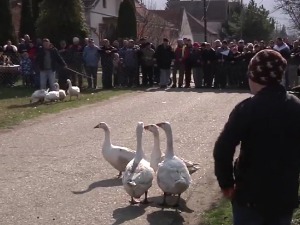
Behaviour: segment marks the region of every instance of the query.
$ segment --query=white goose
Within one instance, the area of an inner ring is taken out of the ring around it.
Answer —
[[[61,89],[60,88],[59,84],[58,83],[54,83],[55,92],[56,91],[58,91],[59,95],[59,100],[62,101],[66,98],[66,94],[65,90]]]
[[[191,178],[187,167],[183,161],[174,154],[173,143],[173,138],[171,126],[169,122],[162,122],[164,123],[155,124],[164,130],[166,134],[167,140],[167,148],[164,161],[158,165],[157,176],[157,181],[158,185],[164,193],[164,197],[162,205],[166,205],[166,195],[178,195],[177,203],[173,206],[175,207],[179,206],[180,197],[182,193],[188,189],[191,183]]]
[[[158,126],[155,124],[151,124],[143,127],[145,128],[143,129],[150,131],[154,136],[154,144],[153,149],[151,154],[150,165],[154,170],[155,171],[157,171],[158,167],[158,164],[164,160],[165,159],[165,155],[161,152],[160,146],[160,142],[159,131]],[[190,175],[200,169],[198,163],[194,163],[185,159],[180,157],[180,159],[184,162],[188,169]]]
[[[70,79],[67,79],[68,87],[67,93],[70,95],[70,101],[72,96],[77,96],[77,100],[80,94],[80,88],[76,86],[72,86],[72,83]]]
[[[133,206],[133,204],[139,203],[139,201],[135,200],[140,198],[145,193],[145,198],[143,202],[140,202],[145,204],[149,203],[147,198],[148,190],[152,186],[152,182],[154,177],[154,170],[150,166],[150,162],[146,161],[142,145],[142,137],[144,128],[144,124],[141,122],[139,122],[136,129],[137,142],[137,146],[135,158],[129,162],[124,173],[122,181],[125,191],[132,197],[130,202]]]
[[[48,93],[48,91],[43,89],[38,90],[34,91],[34,92],[31,97],[30,99],[30,103],[43,102],[47,93]]]
[[[104,122],[102,122],[93,128],[101,128],[104,130],[105,134],[105,138],[103,143],[102,152],[104,159],[112,165],[115,169],[119,171],[118,178],[122,177],[122,172],[126,170],[125,169],[127,165],[135,156],[135,151],[125,147],[116,146],[111,144],[110,130],[109,126]]]

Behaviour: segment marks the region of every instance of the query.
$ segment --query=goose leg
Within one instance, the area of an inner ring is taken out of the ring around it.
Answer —
[[[122,176],[122,172],[121,170],[117,176],[117,177],[119,180]]]
[[[168,193],[164,193],[163,202],[158,205],[163,206],[167,206],[166,200],[167,194]]]
[[[139,203],[141,202],[137,201],[132,197],[131,196],[131,201],[129,201],[131,205],[134,205]]]
[[[178,197],[176,202],[174,206],[173,204],[173,207],[179,207],[180,200],[181,194],[178,194]]]
[[[143,204],[148,204],[152,202],[148,201],[147,194],[148,196],[148,191],[146,191],[145,194],[145,199],[140,203]]]

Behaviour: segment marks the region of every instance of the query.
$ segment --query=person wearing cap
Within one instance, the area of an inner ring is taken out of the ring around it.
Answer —
[[[55,74],[57,70],[57,65],[59,65],[63,67],[67,67],[66,63],[65,62],[59,54],[57,49],[52,47],[51,46],[50,40],[46,38],[44,38],[42,42],[43,46],[39,49],[36,58],[36,63],[40,72],[40,89],[47,89],[47,83],[48,81],[51,91],[55,91],[54,83],[56,82],[55,79]]]
[[[296,97],[287,93],[284,87],[280,84],[287,64],[286,60],[277,51],[265,49],[259,52],[251,59],[248,69],[249,84],[251,92],[254,96],[247,99],[236,105],[215,144],[213,156],[215,163],[215,174],[224,196],[230,199],[232,204],[233,220],[233,225],[290,225],[294,209],[298,207],[298,197],[300,162],[300,100]],[[239,156],[233,164],[236,148],[240,144]]]

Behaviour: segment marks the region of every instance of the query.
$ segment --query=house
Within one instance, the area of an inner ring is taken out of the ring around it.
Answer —
[[[203,42],[204,40],[204,23],[199,20],[186,11],[185,8],[182,7],[177,9],[161,10],[153,10],[152,12],[157,14],[159,15],[166,20],[174,24],[180,31],[178,37],[178,38],[182,39],[183,38],[187,38],[192,40],[192,42]],[[209,26],[207,28],[207,41],[211,42],[212,41],[218,38],[218,32],[212,29],[211,30]]]
[[[206,13],[207,25],[207,41],[211,42],[213,40],[219,37],[220,31],[221,33],[223,23],[227,21],[229,17],[231,9],[236,6],[240,4],[240,1],[218,0],[207,0],[206,3],[207,9]],[[185,9],[188,16],[188,18],[192,31],[194,40],[199,41],[204,41],[204,4],[203,0],[177,0],[175,1],[170,1],[170,5],[168,10],[177,10],[183,8]]]
[[[99,44],[101,39],[105,38],[112,39],[117,38],[116,33],[117,21],[119,8],[122,0],[83,0],[85,11],[85,16],[88,27],[90,32],[90,36],[94,39],[96,44]]]

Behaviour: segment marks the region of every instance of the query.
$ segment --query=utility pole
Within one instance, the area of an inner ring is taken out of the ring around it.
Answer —
[[[204,41],[207,42],[207,4],[206,0],[203,0],[203,5],[204,15],[203,13],[204,19]]]
[[[243,33],[244,23],[243,25],[244,21],[244,7],[243,0],[241,0],[241,39],[243,39]]]

